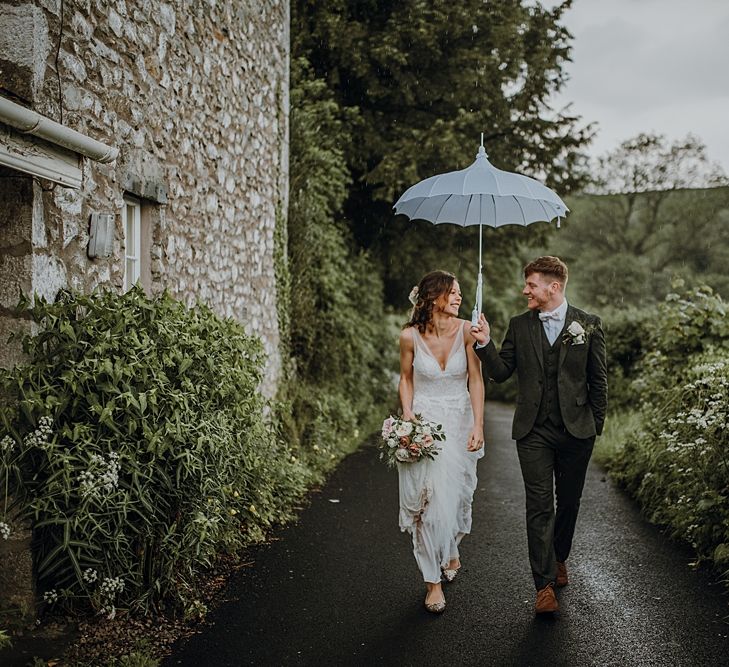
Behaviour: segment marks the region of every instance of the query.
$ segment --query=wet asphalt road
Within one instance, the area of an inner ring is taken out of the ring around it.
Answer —
[[[422,607],[424,588],[411,553],[410,537],[397,529],[397,475],[378,461],[374,447],[365,447],[346,459],[295,524],[279,532],[277,540],[254,551],[255,565],[240,572],[229,586],[225,601],[209,617],[209,626],[179,646],[165,664],[190,666],[289,665],[540,665],[700,666],[729,665],[729,596],[708,574],[690,569],[691,554],[643,520],[634,504],[612,485],[597,466],[590,467],[570,563],[571,584],[558,593],[562,611],[553,617],[533,616],[534,592],[527,559],[523,488],[514,444],[510,437],[512,408],[489,402],[486,413],[487,454],[479,465],[479,485],[475,495],[473,531],[462,543],[463,568],[456,581],[446,586],[447,609],[441,617],[428,614]]]

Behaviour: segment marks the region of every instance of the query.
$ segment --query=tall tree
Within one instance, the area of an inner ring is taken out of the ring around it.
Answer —
[[[438,228],[437,234],[423,223],[414,235],[404,219],[393,222],[391,207],[397,196],[413,183],[432,174],[464,167],[474,159],[480,131],[485,133],[486,148],[496,166],[544,178],[564,192],[584,182],[581,149],[592,132],[567,110],[552,110],[549,97],[564,85],[563,66],[570,56],[569,33],[560,20],[572,1],[568,0],[551,10],[522,0],[463,0],[457,3],[446,0],[334,0],[324,3],[307,0],[294,0],[292,7],[292,52],[308,59],[316,75],[326,80],[341,107],[356,110],[347,127],[348,142],[343,148],[353,180],[344,208],[359,246],[372,247],[381,260],[391,299],[417,276],[404,276],[402,254],[417,258],[428,253],[434,244],[440,249],[441,264],[459,258],[464,247],[473,249],[478,241],[459,230]],[[490,247],[492,267],[510,259],[521,235],[517,232],[494,235]],[[420,272],[434,266],[421,262]]]

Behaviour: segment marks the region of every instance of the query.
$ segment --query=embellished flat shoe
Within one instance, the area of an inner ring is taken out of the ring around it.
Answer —
[[[443,600],[438,602],[432,603],[425,603],[425,608],[430,612],[435,614],[439,614],[443,612],[446,607],[446,603],[444,598]]]
[[[449,583],[453,581],[456,577],[460,568],[454,569],[443,569],[442,572],[443,578]]]

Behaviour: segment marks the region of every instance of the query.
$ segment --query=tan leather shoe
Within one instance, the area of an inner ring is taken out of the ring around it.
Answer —
[[[569,582],[566,565],[564,562],[557,561],[557,566],[556,587],[562,587],[566,586]]]
[[[535,612],[538,614],[555,612],[559,610],[559,606],[555,595],[553,585],[549,584],[538,591],[535,608]]]

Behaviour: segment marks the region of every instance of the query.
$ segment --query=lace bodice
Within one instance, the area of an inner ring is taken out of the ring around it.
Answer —
[[[447,359],[445,370],[441,367],[416,328],[412,328],[414,345],[413,376],[414,393],[413,406],[417,413],[419,406],[426,404],[430,407],[441,406],[451,408],[470,406],[469,397],[467,389],[467,358],[464,343],[463,325],[460,326]]]

